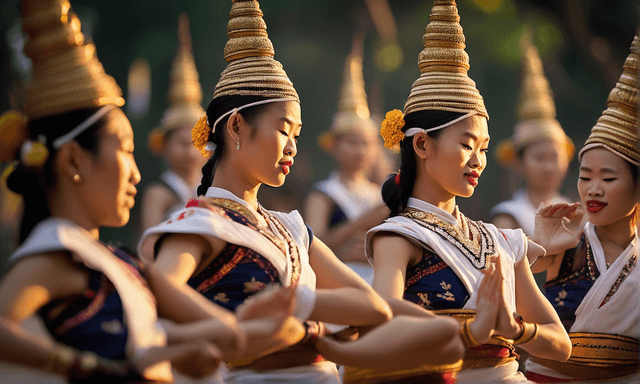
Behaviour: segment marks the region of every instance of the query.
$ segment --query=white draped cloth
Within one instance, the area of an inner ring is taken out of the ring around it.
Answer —
[[[58,218],[50,218],[41,222],[35,227],[26,240],[12,255],[10,261],[15,262],[27,256],[59,251],[68,251],[76,262],[83,264],[88,268],[103,273],[114,286],[122,302],[125,322],[128,329],[128,333],[125,351],[128,361],[133,362],[143,356],[150,347],[166,346],[166,334],[157,321],[157,312],[152,294],[146,286],[136,277],[131,274],[129,267],[102,244],[90,236],[88,232],[71,222]],[[146,369],[143,373],[145,378],[163,381],[170,381],[172,377],[170,362],[162,362]]]
[[[191,187],[176,173],[170,170],[166,170],[161,174],[160,178],[174,193],[180,200],[177,204],[168,210],[165,216],[167,218],[176,211],[183,208],[189,200],[197,197],[196,189]]]
[[[594,224],[587,222],[584,230],[591,247],[596,264],[600,275],[582,301],[576,311],[576,319],[569,332],[615,334],[640,339],[640,269],[636,265],[615,290],[614,286],[625,268],[634,257],[638,257],[639,240],[636,236],[626,249],[622,253],[611,265],[607,266],[602,245],[596,233]],[[528,370],[545,375],[558,378],[571,378],[556,371],[536,363],[530,362],[526,365]],[[635,382],[640,382],[640,372],[608,381],[622,383]],[[606,297],[607,301],[603,304]]]
[[[417,223],[412,219],[401,216],[396,216],[387,220],[382,224],[373,228],[367,233],[366,248],[367,256],[372,263],[374,257],[373,250],[373,237],[379,232],[392,232],[403,236],[420,247],[432,249],[456,274],[462,281],[469,293],[470,297],[463,309],[476,309],[476,292],[484,276],[474,264],[480,263],[484,265],[484,260],[471,260],[455,245],[441,235]],[[499,229],[491,224],[483,223],[498,251],[504,256],[502,260],[507,306],[510,311],[515,311],[515,268],[525,258],[527,251],[527,239],[521,229]],[[458,372],[456,383],[505,383],[528,382],[518,370],[518,364],[515,360],[506,364],[495,367],[472,369],[465,370]],[[464,231],[464,227],[455,216],[433,205],[419,199],[409,198],[407,207],[419,210],[433,215],[444,222],[459,228]],[[458,213],[457,206],[454,213]],[[464,234],[468,237],[469,233]]]
[[[181,233],[198,234],[209,240],[220,239],[230,243],[249,248],[269,260],[278,272],[281,283],[285,286],[290,286],[293,266],[288,253],[284,255],[281,249],[263,235],[249,227],[226,218],[206,208],[190,207],[176,212],[166,221],[145,231],[138,246],[139,255],[147,260],[154,260],[154,244],[166,233]],[[309,238],[306,226],[298,210],[287,213],[268,211],[285,227],[295,241],[300,259],[300,270],[295,315],[302,320],[307,320],[315,303],[316,276],[309,262]],[[338,383],[336,365],[328,361],[305,366],[264,372],[257,372],[249,370],[236,370],[226,373],[224,382],[297,382],[320,383]],[[249,204],[225,189],[210,187],[205,195],[206,198],[219,198],[231,200],[244,206],[264,225],[269,225]]]

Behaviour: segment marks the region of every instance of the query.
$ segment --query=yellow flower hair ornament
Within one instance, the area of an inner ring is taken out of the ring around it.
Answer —
[[[20,147],[28,137],[27,130],[27,118],[21,112],[12,110],[4,113],[0,116],[0,162],[7,162],[15,159]]]
[[[46,139],[44,135],[40,135],[37,141],[27,140],[23,143],[20,149],[20,161],[22,165],[29,167],[42,167],[45,163],[49,155],[49,151],[46,145]]]
[[[203,155],[205,157],[209,156],[211,151],[209,146],[207,144],[211,130],[211,129],[207,123],[207,117],[206,112],[197,122],[192,130],[192,140],[194,147],[200,151]]]
[[[507,139],[502,141],[497,145],[495,153],[495,157],[498,162],[502,167],[506,168],[511,167],[514,163],[516,159],[517,155],[517,150],[513,144],[509,139]]]
[[[403,111],[395,109],[386,113],[385,118],[382,123],[380,133],[384,140],[384,146],[388,149],[392,149],[404,139],[405,135],[401,130],[405,124]]]
[[[148,144],[149,148],[153,154],[157,156],[162,154],[166,146],[165,140],[165,136],[163,131],[159,129],[155,129],[148,135]]]

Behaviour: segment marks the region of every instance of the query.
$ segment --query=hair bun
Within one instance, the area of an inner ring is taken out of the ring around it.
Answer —
[[[7,162],[16,159],[17,154],[22,144],[28,138],[27,127],[27,117],[19,111],[11,110],[4,113],[0,116],[0,162]]]

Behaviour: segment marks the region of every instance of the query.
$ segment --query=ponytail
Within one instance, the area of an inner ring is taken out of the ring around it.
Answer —
[[[401,156],[401,160],[400,171],[389,175],[383,184],[382,189],[382,196],[383,200],[391,212],[389,216],[396,216],[406,208],[408,198],[412,196],[417,173],[417,169],[412,137],[407,137],[400,142]],[[416,127],[427,129],[439,126],[453,120],[462,117],[463,113],[430,110],[414,112],[404,116],[405,123],[403,131],[409,128]],[[443,129],[429,132],[426,134],[434,140],[438,139]]]

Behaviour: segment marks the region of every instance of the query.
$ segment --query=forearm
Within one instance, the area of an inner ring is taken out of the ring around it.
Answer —
[[[49,340],[41,338],[25,330],[19,325],[11,321],[4,318],[0,318],[0,360],[7,362],[28,366],[40,369],[44,369],[48,359],[54,348],[54,344]],[[56,373],[63,374],[61,371]]]
[[[559,324],[550,323],[548,324],[539,324],[539,330],[537,336],[530,341],[520,345],[521,347],[532,355],[560,361],[565,361],[569,358],[571,351],[571,342],[563,326]]]
[[[372,291],[368,292],[359,288],[346,287],[334,289],[321,289],[316,292],[316,299],[314,308],[310,316],[311,320],[321,321],[331,323],[356,326],[373,325],[380,324],[388,320],[392,315],[388,304]]]
[[[563,257],[564,251],[562,254],[548,255],[538,258],[536,262],[530,267],[532,273],[539,273],[547,270],[553,265],[555,261],[557,256]]]
[[[386,300],[390,307],[393,313],[394,317],[402,315],[418,317],[430,318],[434,318],[436,315],[424,308],[416,304],[409,301],[403,299],[391,298],[387,298]]]

